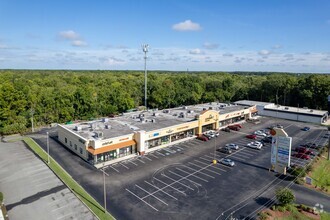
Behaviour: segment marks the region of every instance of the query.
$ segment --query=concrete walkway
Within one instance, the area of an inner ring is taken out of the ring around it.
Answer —
[[[41,220],[45,219],[50,220],[81,219],[97,219],[83,203],[73,194],[41,160],[20,141],[13,143],[0,143],[0,191],[3,192],[5,200],[4,200],[8,213],[9,219],[14,220],[26,219]]]

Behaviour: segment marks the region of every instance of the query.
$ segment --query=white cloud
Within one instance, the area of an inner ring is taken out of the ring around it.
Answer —
[[[271,54],[272,53],[268,50],[262,50],[257,53],[262,56],[267,56]]]
[[[203,45],[204,48],[207,49],[216,49],[220,46],[218,44],[214,43],[205,42]]]
[[[61,31],[59,34],[60,37],[67,40],[76,40],[80,38],[79,34],[78,34],[72,30],[69,30],[65,31]]]
[[[272,48],[273,49],[281,49],[282,47],[282,45],[276,44],[277,45],[273,45]]]
[[[200,25],[200,24],[192,22],[191,20],[186,20],[186,21],[178,23],[173,25],[172,28],[173,29],[177,31],[198,31],[202,29]]]
[[[204,54],[205,53],[198,48],[194,49],[193,49],[188,52],[191,54],[196,55],[200,54]]]
[[[233,55],[233,54],[228,52],[226,53],[225,53],[221,56],[228,57],[232,57]]]
[[[70,42],[72,43],[71,44],[72,46],[81,47],[87,46],[87,43],[85,41],[79,40],[74,40]]]

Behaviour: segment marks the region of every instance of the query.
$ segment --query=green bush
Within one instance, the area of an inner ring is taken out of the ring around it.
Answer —
[[[258,215],[258,219],[261,220],[266,220],[268,218],[267,214],[263,212],[259,212]]]
[[[296,184],[303,185],[305,182],[303,178],[301,177],[298,178],[294,180],[296,181],[294,181]]]
[[[306,168],[306,172],[311,172],[312,170],[312,165],[308,165]]]
[[[271,210],[276,211],[276,206],[274,204],[271,208]]]
[[[290,189],[286,188],[281,188],[277,190],[276,191],[276,197],[279,202],[282,206],[287,206],[285,205],[291,204],[295,201],[295,197],[293,193]]]
[[[0,203],[4,202],[3,201],[3,194],[4,193],[0,192]]]
[[[279,206],[278,209],[278,211],[283,212],[287,211],[286,210],[286,207],[284,206]]]

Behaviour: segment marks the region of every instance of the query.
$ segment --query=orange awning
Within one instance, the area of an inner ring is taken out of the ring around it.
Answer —
[[[128,140],[130,141],[123,142],[116,144],[106,146],[96,149],[92,148],[94,147],[89,146],[87,150],[92,154],[95,155],[99,154],[113,150],[118,149],[129,146],[134,145],[136,145],[136,142],[133,140]]]

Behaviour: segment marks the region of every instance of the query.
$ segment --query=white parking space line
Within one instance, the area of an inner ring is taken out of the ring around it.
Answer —
[[[117,172],[117,173],[121,173],[119,171],[112,166],[109,166],[109,168],[111,168]]]
[[[244,159],[248,159],[252,157],[247,155],[246,155],[239,153],[234,156],[241,157]]]
[[[155,177],[152,177],[159,182],[164,184],[165,185],[167,186],[162,188],[161,188],[157,191],[163,190],[165,188],[169,187],[181,193],[186,196],[186,194],[178,189],[172,186],[173,183],[176,183],[174,182],[170,184],[168,184],[161,180]]]
[[[139,158],[136,160],[140,162],[144,164],[146,163],[140,158]]]
[[[179,200],[177,198],[168,193],[156,186],[146,181],[144,181],[144,182],[153,187],[159,190],[170,197],[176,200]]]
[[[171,173],[174,175],[175,175],[183,179],[185,179],[190,182],[199,186],[203,186],[202,185],[192,180],[187,178],[187,176],[183,176],[179,174],[175,173],[177,172],[169,171]]]
[[[70,215],[74,215],[72,216],[76,215],[72,212],[68,213],[64,214],[66,215],[62,215],[62,216],[57,218],[58,220],[61,219],[66,218]]]
[[[142,201],[150,207],[156,211],[158,211],[158,209],[157,209],[147,202],[145,201],[135,194],[128,189],[126,188],[127,189],[125,190],[129,192],[137,198]]]
[[[214,166],[212,166],[210,166],[211,168],[223,171],[223,172],[227,172],[228,171]],[[203,162],[196,160],[195,161],[201,164],[208,165],[210,165],[204,162]],[[212,165],[214,164],[211,164],[211,165]]]
[[[205,171],[207,171],[213,173],[217,175],[221,175],[221,174],[209,169],[205,169]],[[196,167],[202,168],[202,167],[193,163],[189,162],[188,163]]]
[[[198,173],[202,174],[206,176],[214,179],[215,177],[205,173],[200,172]],[[190,167],[184,165],[186,168],[191,170],[196,171],[196,170]]]
[[[238,156],[234,155],[229,155],[228,158],[232,158],[239,159],[239,160],[246,159],[246,158],[239,157],[239,154]]]
[[[244,151],[239,152],[241,153],[249,156],[253,156],[257,154],[257,152],[249,152],[242,150]]]
[[[149,155],[157,159],[160,158],[156,156],[152,153],[150,154]]]
[[[161,153],[158,151],[155,152],[159,154],[159,155],[166,156],[166,155]]]
[[[129,169],[129,167],[128,167],[122,163],[119,164],[121,165],[127,169]]]
[[[210,163],[213,161],[209,159],[206,159],[201,156],[202,157],[198,157],[201,159]]]
[[[205,182],[208,182],[208,180],[206,180],[196,175],[191,175],[194,176],[196,178],[201,180]],[[190,173],[186,171],[179,168],[175,168],[178,170],[184,173],[189,174],[190,174]],[[196,173],[196,174],[200,172],[199,171],[197,172]]]
[[[214,153],[209,153],[212,155],[213,155],[213,156],[206,155],[202,156],[205,157],[210,158],[212,161],[214,159],[214,155]]]
[[[137,166],[139,165],[135,163],[130,160],[127,162],[129,162],[135,165],[136,166]]]
[[[141,190],[145,192],[151,196],[155,198],[159,201],[168,206],[168,204],[156,196],[152,194],[149,194],[151,193],[139,186],[140,185],[135,184],[135,186],[139,188]]]
[[[194,191],[194,189],[183,183],[179,182],[177,183],[181,185],[182,185],[189,189]],[[160,174],[163,176],[173,181],[177,181],[176,180],[170,177],[165,174]],[[172,171],[168,171],[171,173],[175,175],[178,175],[176,174]],[[181,177],[180,175],[179,177]]]
[[[150,161],[151,161],[153,160],[146,156],[142,157]]]

